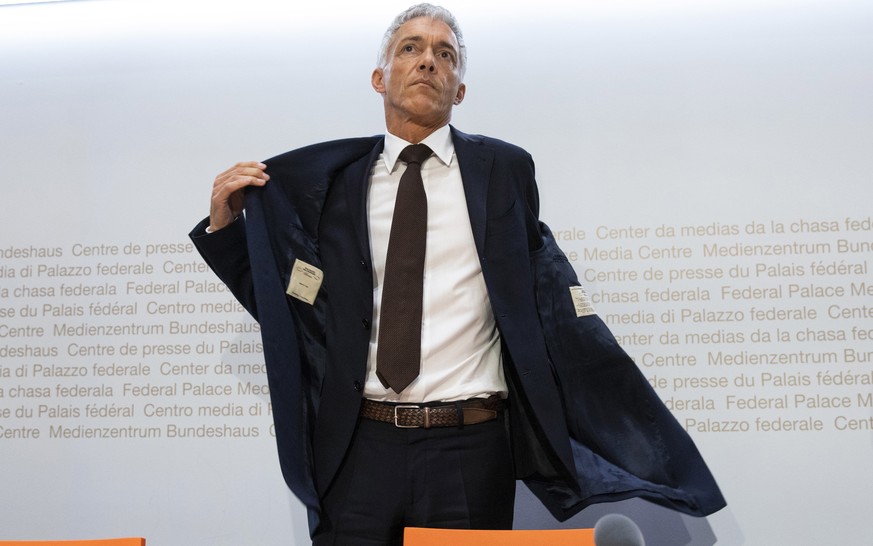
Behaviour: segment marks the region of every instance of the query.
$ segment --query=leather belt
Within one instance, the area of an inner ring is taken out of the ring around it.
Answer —
[[[359,413],[362,418],[393,424],[399,428],[461,427],[468,425],[478,424],[496,419],[498,413],[504,409],[505,401],[496,395],[486,399],[480,398],[438,405],[418,404],[401,404],[380,402],[364,399]]]

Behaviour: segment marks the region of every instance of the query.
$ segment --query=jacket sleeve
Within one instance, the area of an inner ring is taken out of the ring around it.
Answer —
[[[258,318],[252,283],[251,269],[247,247],[247,242],[244,216],[240,216],[234,222],[222,229],[212,233],[207,233],[206,229],[210,223],[208,217],[202,221],[188,234],[195,247],[212,270],[225,284],[235,297],[257,321]]]

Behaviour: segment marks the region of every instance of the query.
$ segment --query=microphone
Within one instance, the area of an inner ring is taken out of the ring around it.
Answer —
[[[616,514],[608,514],[600,518],[596,523],[594,529],[594,540],[595,546],[645,546],[645,541],[641,531],[637,525],[631,519],[624,515],[615,513]]]

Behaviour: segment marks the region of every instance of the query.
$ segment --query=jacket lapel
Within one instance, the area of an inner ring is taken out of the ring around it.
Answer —
[[[371,256],[369,236],[367,206],[370,175],[373,166],[384,148],[384,138],[379,140],[369,154],[349,166],[342,175],[348,179],[345,185],[351,224],[355,231],[355,235],[362,256]]]
[[[461,132],[452,127],[451,129],[455,151],[462,177],[471,226],[476,246],[480,256],[484,256],[485,244],[487,198],[494,153],[491,149],[486,147],[481,140],[476,137]]]

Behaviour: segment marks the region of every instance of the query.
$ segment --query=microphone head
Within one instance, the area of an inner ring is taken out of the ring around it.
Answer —
[[[645,546],[645,541],[641,531],[637,525],[629,518],[621,514],[609,514],[600,518],[596,523],[594,529],[594,541],[596,546]]]

